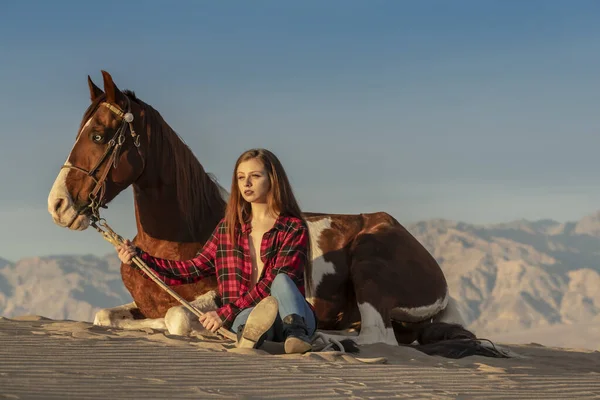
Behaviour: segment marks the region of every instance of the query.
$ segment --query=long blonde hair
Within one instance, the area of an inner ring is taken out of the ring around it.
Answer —
[[[260,148],[248,150],[241,154],[236,162],[233,172],[230,196],[226,209],[225,216],[226,227],[231,240],[235,245],[236,237],[235,233],[236,227],[241,226],[251,220],[251,204],[243,199],[237,183],[237,169],[240,163],[253,159],[257,159],[261,161],[269,177],[270,183],[270,190],[267,199],[268,208],[274,212],[303,219],[299,206],[295,197],[287,175],[280,161],[273,153],[265,149]]]

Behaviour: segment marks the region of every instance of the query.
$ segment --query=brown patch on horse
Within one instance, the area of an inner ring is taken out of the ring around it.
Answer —
[[[368,302],[381,313],[386,326],[391,326],[392,310],[398,307],[411,309],[433,304],[446,296],[447,284],[444,276],[437,262],[418,241],[400,224],[387,213],[375,213],[373,214],[363,214],[365,227],[356,238],[351,248],[352,264],[352,277],[355,282],[362,282],[357,287],[357,297],[359,302]]]
[[[362,228],[362,217],[355,215],[332,215],[312,213],[304,213],[305,218],[311,222],[317,222],[326,218],[331,219],[331,228],[322,230],[319,238],[315,238],[324,262],[333,264],[335,274],[328,274],[323,276],[321,282],[314,289],[314,304],[320,329],[346,329],[356,323],[360,323],[360,316],[357,305],[349,268],[350,261],[349,256],[349,247],[353,238]],[[315,268],[314,262],[312,268]]]
[[[313,306],[314,306],[315,312],[317,316],[318,324],[319,329],[334,329],[337,324],[338,318],[341,318],[339,311],[339,306],[335,303],[327,301],[328,300],[318,299]]]
[[[131,294],[142,314],[148,318],[158,318],[163,317],[170,308],[181,304],[155,283],[145,276],[145,273],[140,270],[132,268],[129,264],[121,264],[121,274],[124,285]],[[179,244],[174,245],[170,243],[149,238],[145,236],[147,240],[137,246],[162,258],[177,260],[182,259],[192,259],[200,246],[196,243]],[[217,290],[216,277],[207,277],[196,283],[174,286],[170,287],[188,302],[193,301],[199,296],[211,290]]]
[[[132,268],[127,264],[122,264],[121,269],[121,275],[125,286],[131,294],[134,299],[139,310],[144,317],[149,318],[159,318],[164,317],[169,308],[180,305],[182,305],[154,282],[143,276],[143,272]],[[217,288],[216,277],[208,277],[196,283],[170,287],[177,293],[187,301],[190,302],[194,300],[201,294]]]

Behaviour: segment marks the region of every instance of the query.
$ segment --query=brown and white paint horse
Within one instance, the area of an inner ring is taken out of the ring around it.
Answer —
[[[75,143],[49,194],[48,208],[56,225],[75,230],[84,230],[89,226],[91,211],[107,204],[129,185],[133,186],[137,232],[133,242],[140,248],[156,256],[171,259],[190,259],[198,252],[224,214],[227,192],[207,174],[192,152],[156,111],[129,91],[121,92],[107,72],[103,71],[104,92],[87,77],[92,102],[84,114]],[[449,356],[467,355],[450,344],[458,341],[446,339],[475,339],[474,335],[460,326],[460,315],[449,295],[446,280],[436,260],[402,225],[386,212],[353,215],[305,213],[311,239],[311,263],[306,270],[307,299],[316,309],[320,330],[354,330],[360,333],[352,338],[357,344],[384,343],[395,345],[412,343],[418,339],[421,351]],[[169,295],[131,266],[124,263],[121,267],[122,280],[135,302],[114,308],[102,310],[96,315],[95,324],[125,328],[149,327],[168,330],[172,334],[187,335],[202,328],[196,318]],[[216,280],[210,277],[197,283],[172,287],[179,295],[204,310],[214,308]],[[422,345],[437,342],[439,346],[434,349]]]

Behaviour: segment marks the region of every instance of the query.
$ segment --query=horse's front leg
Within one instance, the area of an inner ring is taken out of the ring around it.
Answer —
[[[205,329],[199,321],[199,317],[183,306],[176,306],[169,309],[166,314],[164,319],[167,330],[170,334],[182,336],[199,336],[214,335]],[[218,306],[216,301],[217,297],[217,292],[213,290],[199,296],[194,300],[190,304],[200,311],[205,312],[217,310]]]
[[[102,309],[96,313],[93,325],[126,329],[139,329],[150,328],[160,330],[166,330],[166,327],[164,318],[151,319],[143,318],[141,313],[134,302],[112,308]]]

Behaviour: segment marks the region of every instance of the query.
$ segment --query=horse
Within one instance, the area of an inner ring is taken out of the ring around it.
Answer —
[[[91,103],[84,112],[74,144],[49,193],[48,208],[55,224],[73,230],[87,230],[93,216],[129,186],[133,187],[137,232],[133,241],[136,246],[158,257],[177,260],[194,258],[224,215],[228,193],[202,166],[191,150],[156,110],[129,90],[120,91],[109,72],[102,71],[104,90],[95,85],[88,74],[88,84]],[[437,261],[411,233],[388,213],[334,214],[304,212],[310,238],[310,261],[305,270],[306,299],[314,307],[320,331],[342,331],[354,333],[335,338],[352,340],[357,346],[382,342],[391,345],[411,345],[424,353],[456,358],[471,354],[490,355],[473,333],[466,329],[455,301],[450,297],[445,277]],[[202,329],[196,317],[137,269],[123,263],[120,268],[123,283],[135,301],[118,307],[100,310],[95,317],[95,325],[134,329],[147,327],[166,330],[172,334],[187,336]],[[216,278],[210,277],[195,283],[173,286],[173,290],[186,300],[205,311],[216,308]]]

